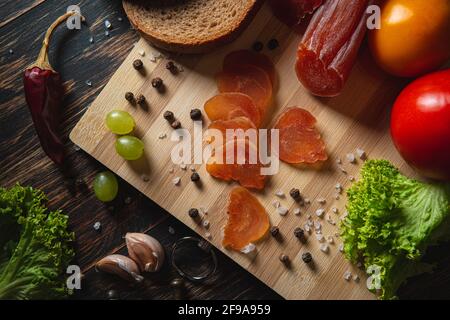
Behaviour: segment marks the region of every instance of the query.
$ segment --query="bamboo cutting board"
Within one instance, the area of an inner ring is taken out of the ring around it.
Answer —
[[[324,237],[333,236],[335,242],[329,245],[329,253],[322,253],[314,233],[308,234],[308,240],[304,245],[293,236],[293,229],[304,226],[308,214],[317,219],[314,213],[318,208],[324,208],[336,222],[345,208],[345,194],[335,200],[335,186],[339,181],[345,188],[351,185],[350,176],[357,177],[362,160],[350,165],[345,159],[346,154],[358,148],[364,149],[370,158],[387,158],[407,174],[412,174],[393,147],[388,130],[389,108],[401,86],[375,68],[368,53],[363,50],[343,93],[337,98],[321,99],[310,96],[299,84],[294,71],[296,50],[300,37],[274,18],[265,5],[242,36],[230,45],[210,54],[192,57],[170,57],[185,69],[176,76],[165,70],[166,58],[151,62],[150,55],[158,51],[141,39],[73,130],[70,136],[73,142],[202,236],[209,232],[212,236],[211,243],[284,297],[290,299],[374,299],[373,295],[366,290],[364,273],[347,262],[338,249],[341,240],[335,236],[338,227],[321,220]],[[214,74],[220,70],[224,56],[230,51],[250,47],[256,39],[264,43],[273,38],[279,39],[280,48],[266,53],[272,57],[278,72],[278,86],[274,98],[274,118],[287,106],[300,106],[310,111],[318,119],[318,126],[326,143],[330,161],[320,170],[302,169],[280,163],[280,173],[271,177],[264,192],[254,193],[269,212],[272,225],[279,226],[282,236],[282,242],[269,237],[257,244],[257,254],[250,256],[226,250],[221,247],[221,231],[227,219],[226,206],[229,191],[235,184],[221,182],[207,175],[204,165],[194,165],[203,180],[200,188],[190,181],[191,169],[183,170],[172,162],[169,154],[176,143],[169,140],[172,130],[162,116],[164,111],[171,110],[186,129],[192,130],[193,124],[188,112],[193,108],[201,108],[205,101],[217,93]],[[105,116],[111,109],[122,109],[131,113],[136,120],[137,128],[135,134],[145,142],[145,156],[138,161],[128,162],[117,156],[114,147],[115,137],[104,125]],[[292,214],[296,205],[288,195],[292,187],[299,188],[304,196],[311,199],[311,204],[302,208],[299,216]],[[191,207],[205,207],[208,213],[204,218],[210,221],[209,231],[196,223],[186,214]],[[149,102],[148,111],[132,106],[123,98],[126,91],[144,94]],[[160,95],[151,85],[151,79],[157,76],[163,78],[167,91]],[[301,254],[306,251],[311,252],[315,262],[313,269],[301,262]],[[275,199],[290,210],[284,218],[278,214],[272,203]],[[132,66],[132,61],[138,58],[144,61],[145,74],[138,73]],[[277,259],[281,253],[287,254],[293,263],[288,269]],[[343,274],[348,270],[360,276],[360,281],[344,281]],[[340,157],[348,174],[342,173],[335,162]],[[286,198],[278,198],[274,193],[279,190],[285,191]],[[323,206],[313,199],[322,197],[328,201]],[[175,186],[172,180],[181,176],[181,183]],[[339,214],[331,213],[332,206],[339,208]],[[142,175],[147,175],[151,180],[143,181]],[[165,133],[167,138],[159,139]]]

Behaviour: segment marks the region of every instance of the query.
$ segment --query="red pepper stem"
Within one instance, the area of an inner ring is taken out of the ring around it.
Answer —
[[[76,14],[80,13],[76,11],[70,11],[61,16],[54,21],[48,29],[45,35],[41,49],[37,59],[33,66],[39,67],[40,68],[44,70],[49,70],[54,71],[52,67],[49,62],[48,55],[49,42],[53,32],[59,24],[66,20],[69,17]],[[84,18],[81,15],[82,19]]]

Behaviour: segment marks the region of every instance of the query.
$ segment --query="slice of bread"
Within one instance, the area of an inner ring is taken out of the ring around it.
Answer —
[[[184,53],[203,53],[234,40],[248,25],[261,6],[263,0],[123,0],[123,6],[131,23],[141,34],[145,38],[156,46],[169,51]]]

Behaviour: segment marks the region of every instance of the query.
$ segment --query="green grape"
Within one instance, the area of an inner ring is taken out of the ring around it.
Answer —
[[[117,139],[115,145],[116,150],[118,154],[127,160],[136,160],[140,158],[143,154],[144,148],[144,143],[139,139],[133,136],[125,135],[127,136],[122,136]]]
[[[132,116],[128,112],[120,110],[113,110],[107,114],[106,119],[106,125],[113,133],[121,135],[128,134],[132,132],[135,126],[135,122]]]
[[[94,186],[93,184],[95,194],[98,199],[103,202],[108,202],[113,200],[117,196],[118,190],[118,183],[116,177],[112,172],[108,171],[104,171],[97,174],[94,181]]]

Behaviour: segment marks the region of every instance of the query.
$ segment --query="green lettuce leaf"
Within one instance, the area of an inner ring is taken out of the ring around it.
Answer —
[[[394,298],[396,290],[410,276],[430,270],[430,266],[420,263],[420,259],[425,252],[428,246],[447,239],[450,232],[450,184],[427,184],[405,177],[391,164],[385,160],[369,160],[364,165],[361,171],[361,179],[348,190],[347,217],[342,221],[341,228],[345,256],[352,262],[363,262],[366,269],[375,267],[378,271],[379,281],[380,286],[378,290],[382,299]]]

